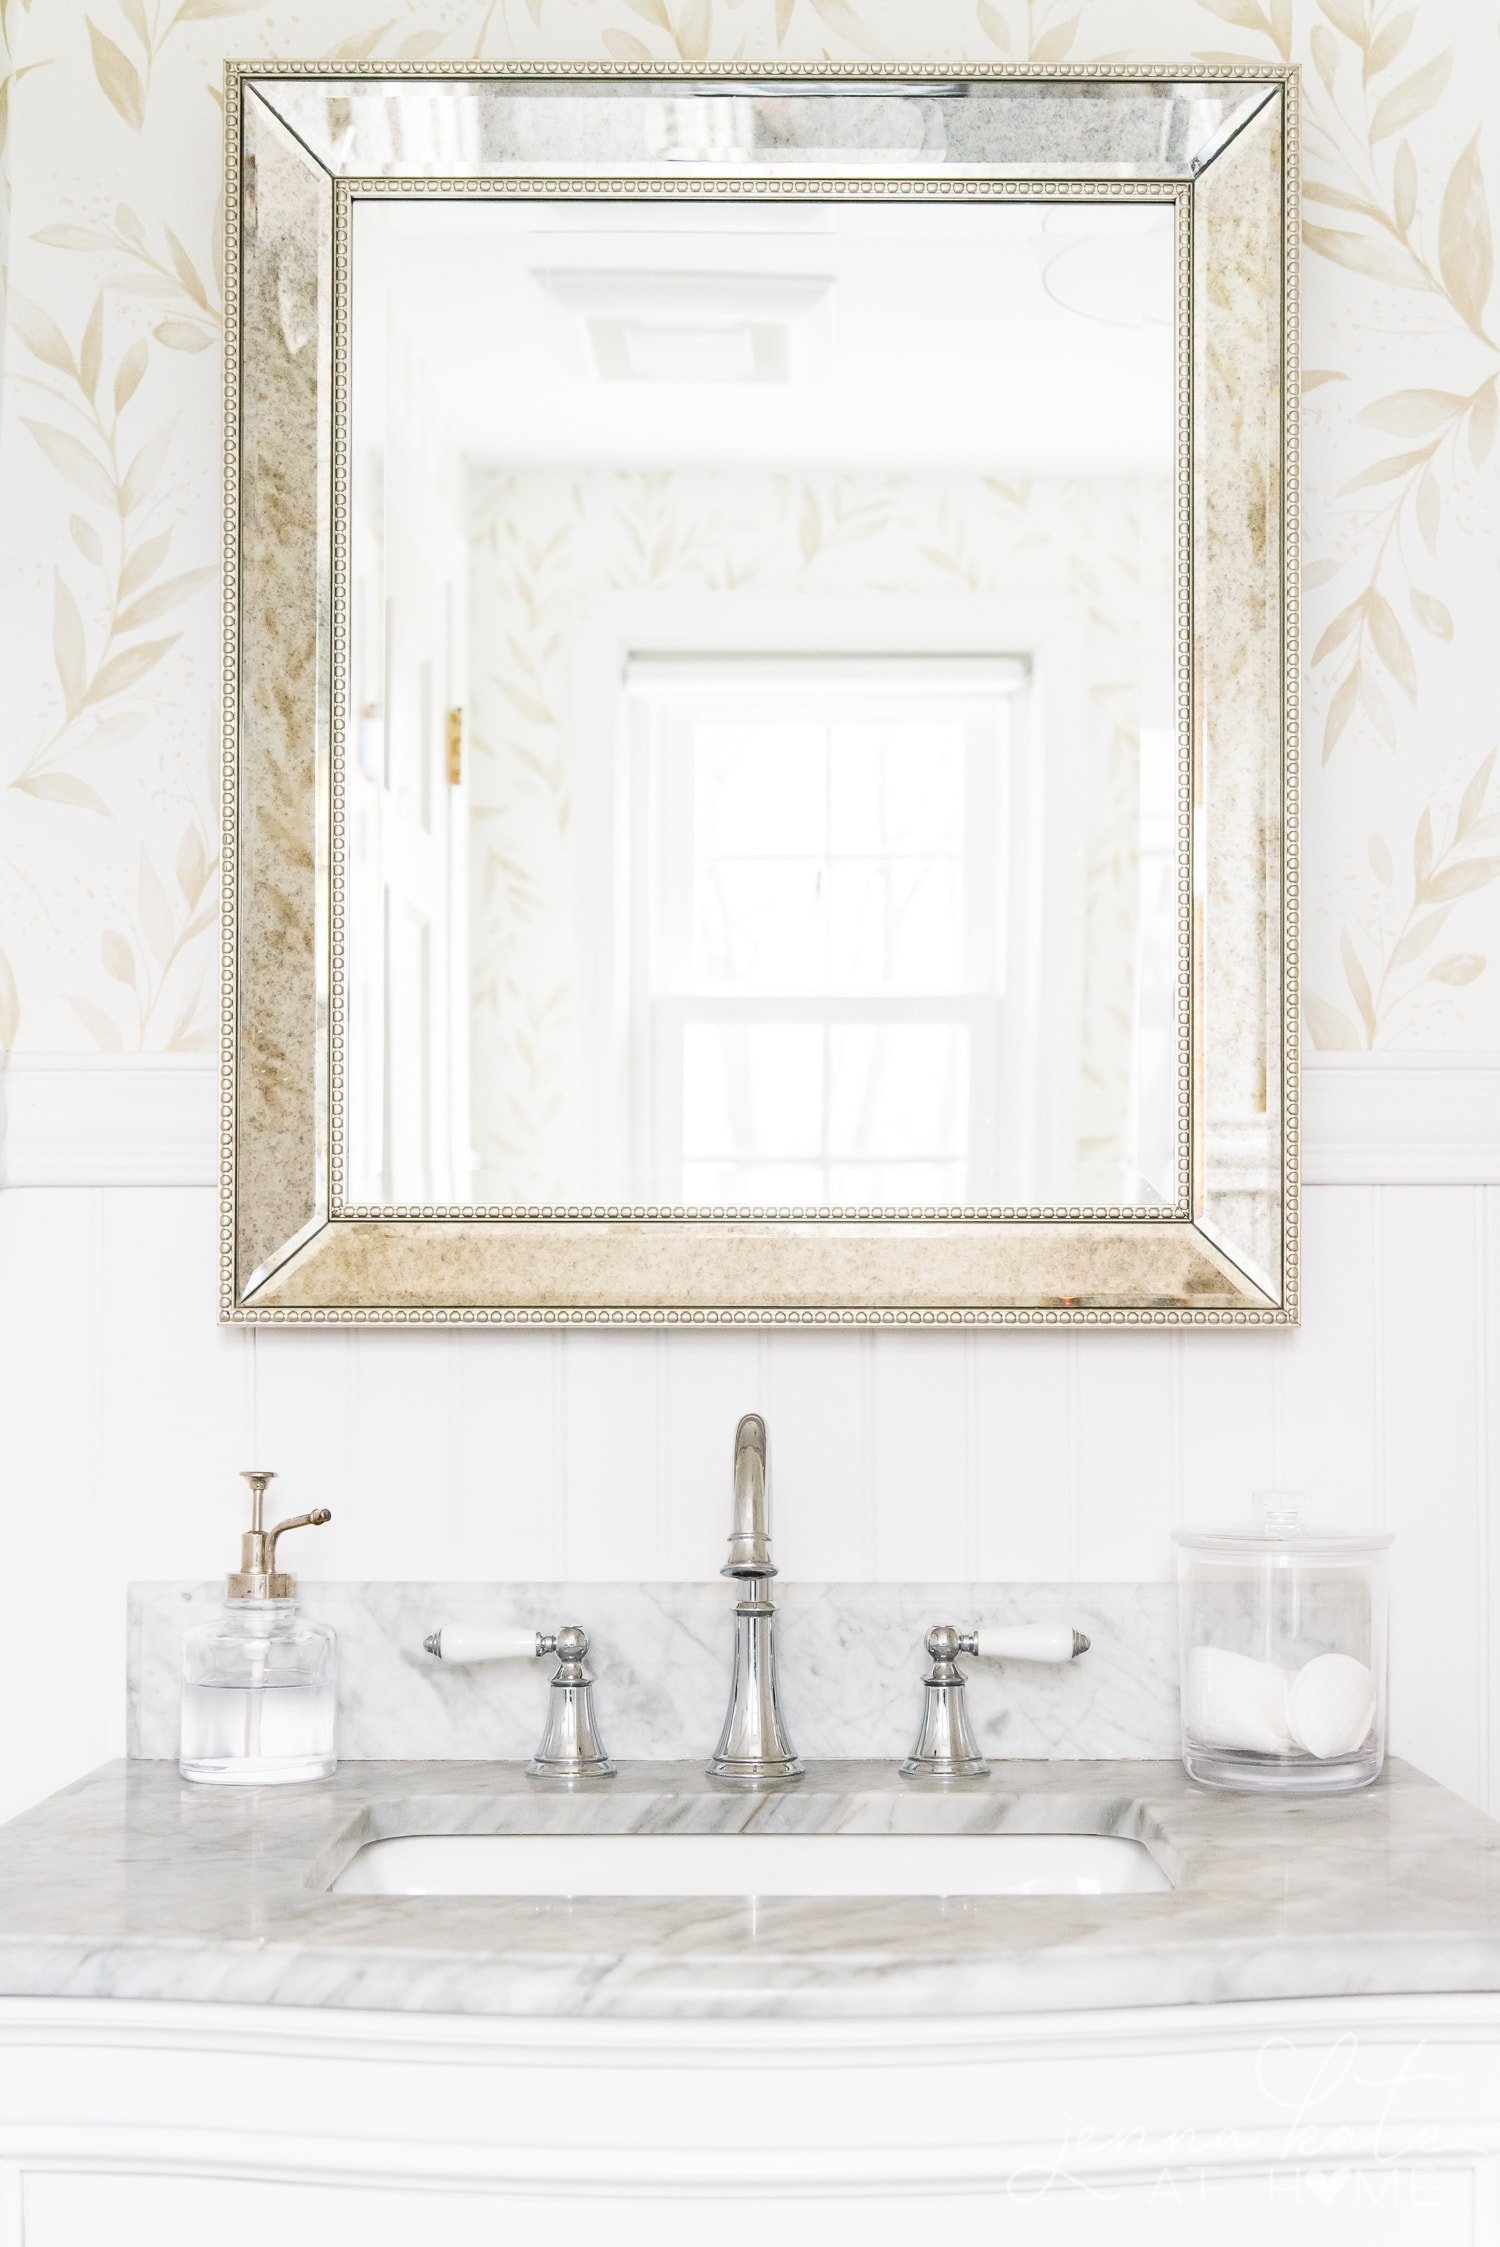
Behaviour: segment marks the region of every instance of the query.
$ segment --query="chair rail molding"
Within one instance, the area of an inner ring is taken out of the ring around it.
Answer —
[[[213,1057],[194,1055],[82,1055],[18,1053],[0,1062],[0,1188],[62,1186],[209,1186],[217,1177],[217,1063]],[[1307,1054],[1303,1066],[1303,1179],[1310,1185],[1500,1185],[1500,1051],[1418,1054]]]

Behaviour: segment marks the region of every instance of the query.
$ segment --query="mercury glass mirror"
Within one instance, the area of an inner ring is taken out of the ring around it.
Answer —
[[[229,70],[224,1302],[230,1319],[698,1324],[1284,1323],[1296,1317],[1294,73],[1245,69],[722,70],[330,64]]]

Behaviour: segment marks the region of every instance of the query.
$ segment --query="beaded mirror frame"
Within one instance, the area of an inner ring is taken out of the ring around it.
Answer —
[[[520,65],[373,63],[230,64],[226,77],[226,293],[221,1315],[229,1323],[625,1326],[1287,1325],[1298,1306],[1296,70],[1230,66]],[[1143,201],[1171,207],[1176,255],[1177,1155],[1174,1199],[1160,1206],[888,1209],[368,1206],[345,1193],[343,785],[348,695],[350,240],[360,200],[476,198]]]

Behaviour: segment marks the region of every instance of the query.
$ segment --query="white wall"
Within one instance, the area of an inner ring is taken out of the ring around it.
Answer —
[[[1311,1186],[1305,1195],[1306,1324],[1291,1334],[703,1335],[257,1332],[214,1325],[215,1193],[209,1184],[14,1184],[0,1194],[0,1484],[12,1597],[0,1645],[1,1813],[122,1749],[125,1585],[136,1577],[207,1577],[233,1561],[244,1465],[281,1469],[287,1512],[327,1502],[336,1521],[299,1539],[299,1565],[321,1577],[706,1578],[721,1564],[734,1419],[750,1407],[767,1413],[773,1443],[778,1561],[792,1579],[1142,1580],[1170,1575],[1170,1526],[1233,1512],[1259,1484],[1304,1483],[1330,1522],[1382,1521],[1395,1531],[1394,1745],[1475,1801],[1500,1809],[1500,1725],[1493,1724],[1492,1644],[1500,1622],[1500,1329],[1500,1059],[1466,1064],[1316,1067],[1308,1087],[1310,1174],[1366,1182]],[[126,1064],[85,1071],[12,1063],[2,1177],[210,1177],[207,1074]]]

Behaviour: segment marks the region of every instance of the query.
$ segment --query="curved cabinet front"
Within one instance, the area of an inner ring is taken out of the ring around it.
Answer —
[[[1039,2015],[975,2022],[597,2023],[63,1999],[0,2000],[0,2247],[265,2247],[394,2247],[433,2237],[448,2247],[495,2247],[570,2222],[619,2247],[826,2247],[831,2223],[866,2247],[910,2247],[925,2216],[975,2239],[1118,2247],[1124,2242],[1302,2243],[1459,2242],[1493,2235],[1500,2215],[1500,1997],[1367,1998]]]

